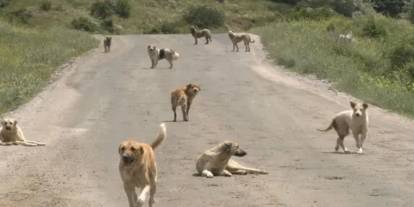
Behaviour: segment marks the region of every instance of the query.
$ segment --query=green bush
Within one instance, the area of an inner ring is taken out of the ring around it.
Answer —
[[[25,9],[21,9],[11,12],[9,16],[11,21],[12,21],[16,20],[20,22],[20,23],[29,24],[29,20],[33,17],[32,12],[27,9],[23,8]]]
[[[128,18],[130,15],[131,6],[129,2],[129,0],[118,0],[115,5],[115,11],[117,15],[123,18]]]
[[[164,34],[172,34],[179,33],[178,29],[177,28],[177,24],[174,22],[165,22],[163,23],[162,23],[160,28],[160,32]]]
[[[332,9],[325,7],[314,8],[308,7],[305,8],[301,7],[297,7],[294,11],[289,14],[289,18],[297,20],[301,19],[305,19],[320,20],[325,19],[331,17],[335,15],[335,13]]]
[[[390,60],[392,69],[396,70],[405,66],[406,64],[414,61],[414,39],[411,39],[413,40],[407,42],[403,41],[398,45],[391,50],[390,55]]]
[[[205,6],[199,6],[197,7],[193,7],[188,10],[184,17],[185,21],[189,24],[193,25],[197,25],[199,27],[219,27],[224,25],[225,16],[223,12],[216,9]]]
[[[40,9],[44,11],[48,11],[52,8],[52,4],[49,0],[45,0],[43,1],[42,1],[40,5]]]
[[[340,14],[341,14],[347,17],[352,17],[353,13],[356,11],[358,11],[358,7],[355,5],[353,0],[335,0],[332,2],[332,6],[334,10]]]
[[[104,19],[101,23],[101,28],[111,33],[115,32],[114,31],[114,26],[113,19],[109,17],[109,18]]]
[[[384,25],[377,21],[374,17],[369,17],[363,24],[362,31],[363,35],[368,37],[375,38],[383,37],[387,35],[387,32]]]
[[[72,25],[75,29],[89,32],[93,32],[97,30],[98,28],[96,24],[89,19],[85,17],[81,17],[74,19],[71,23]]]
[[[0,0],[0,8],[5,7],[10,3],[10,0]]]
[[[93,17],[104,19],[110,17],[113,13],[112,6],[111,2],[107,1],[102,2],[98,1],[91,5],[90,11],[90,15],[95,16]]]

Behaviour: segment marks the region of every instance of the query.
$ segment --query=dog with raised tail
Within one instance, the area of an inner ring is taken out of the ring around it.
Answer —
[[[369,105],[365,103],[359,104],[361,103],[356,103],[351,101],[350,104],[352,110],[343,111],[339,113],[332,119],[331,123],[328,128],[324,129],[317,129],[320,131],[326,132],[332,129],[332,128],[336,130],[338,136],[335,148],[335,151],[338,151],[341,147],[345,154],[350,152],[344,145],[344,139],[351,131],[356,142],[357,151],[355,152],[360,154],[363,153],[363,144],[367,136],[368,130],[369,119],[367,109]]]
[[[157,138],[150,144],[141,143],[130,139],[122,142],[118,149],[120,157],[119,169],[125,192],[127,196],[129,204],[129,207],[142,207],[149,193],[149,206],[151,207],[154,205],[155,201],[154,197],[156,192],[157,172],[154,149],[155,149],[167,138],[167,133],[166,124],[161,123]],[[136,187],[140,190],[138,197],[136,193]]]
[[[24,135],[22,130],[17,124],[17,120],[7,118],[2,121],[1,122],[2,128],[0,132],[0,145],[6,146],[9,145],[14,145],[33,146],[45,146],[45,144],[40,142],[27,140]]]
[[[163,48],[161,49],[157,47],[154,45],[148,45],[147,47],[147,51],[149,55],[151,62],[151,68],[155,68],[157,65],[159,60],[165,59],[169,62],[170,66],[169,68],[172,69],[173,67],[173,61],[177,60],[180,56],[181,55],[177,52],[171,49],[167,48]]]
[[[241,157],[246,155],[247,153],[239,147],[237,143],[229,141],[226,141],[212,148],[205,151],[197,160],[196,165],[196,169],[199,174],[203,176],[208,178],[212,178],[215,176],[231,176],[234,174],[244,175],[247,174],[269,174],[265,171],[261,170],[244,166],[240,164],[231,158],[233,156],[237,156]]]

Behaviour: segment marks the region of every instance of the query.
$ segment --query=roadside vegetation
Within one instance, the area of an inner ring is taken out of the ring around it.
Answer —
[[[350,7],[340,7],[343,11],[337,11],[332,3],[337,3],[342,1],[325,1],[315,5],[309,5],[299,0],[294,3],[290,2],[293,7],[285,14],[285,20],[275,22],[271,24],[251,30],[260,35],[270,56],[277,63],[283,65],[287,68],[300,73],[315,75],[319,78],[329,80],[337,89],[344,91],[370,103],[414,117],[414,27],[410,21],[412,9],[412,4],[400,5],[392,5],[389,9],[381,3],[381,10],[373,4],[355,1],[349,1]],[[339,39],[339,34],[347,34],[352,31],[352,41],[346,41]],[[386,4],[391,1],[382,1]]]

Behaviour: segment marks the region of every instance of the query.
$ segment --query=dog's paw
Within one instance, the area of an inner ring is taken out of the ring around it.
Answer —
[[[145,200],[141,198],[138,198],[136,204],[137,207],[142,207],[144,204]]]
[[[358,154],[363,154],[363,152],[362,148],[360,148],[355,152]]]

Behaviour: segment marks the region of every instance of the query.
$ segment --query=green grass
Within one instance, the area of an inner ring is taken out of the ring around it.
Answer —
[[[380,16],[375,16],[375,20],[386,29],[387,35],[379,38],[371,38],[364,35],[364,26],[370,17],[363,17],[352,19],[336,17],[321,21],[302,20],[287,22],[279,22],[252,30],[259,34],[272,59],[292,70],[304,74],[315,74],[318,78],[332,81],[335,87],[356,97],[382,107],[414,117],[414,87],[413,80],[402,80],[407,75],[399,70],[392,69],[389,56],[395,45],[404,44],[406,40],[411,39],[414,31],[413,26],[403,21],[390,19]],[[355,41],[349,44],[336,42],[338,33],[344,33],[349,30],[353,30]],[[329,33],[326,29],[330,25],[335,25],[336,33]]]
[[[285,11],[285,5],[267,0],[226,0],[224,4],[219,3],[215,0],[196,1],[190,0],[173,0],[169,1],[163,0],[130,0],[131,8],[130,18],[121,18],[115,15],[113,16],[115,24],[122,27],[121,34],[127,34],[136,33],[140,34],[145,33],[149,33],[152,31],[159,31],[164,24],[169,23],[174,25],[177,33],[188,33],[189,29],[189,25],[184,21],[183,16],[187,13],[189,9],[195,6],[205,5],[209,7],[212,7],[224,12],[226,19],[225,24],[229,25],[233,30],[246,30],[254,26],[263,25],[276,19],[281,18],[281,14]],[[62,25],[69,28],[72,28],[70,24],[72,20],[81,16],[90,17],[90,7],[96,0],[56,0],[50,1],[52,4],[50,11],[44,11],[40,8],[41,4],[45,0],[20,0],[16,1],[11,1],[10,5],[0,11],[0,17],[6,20],[10,19],[10,13],[17,10],[25,9],[31,12],[32,16],[29,21],[29,25],[33,27],[47,28],[51,25]],[[224,31],[225,27],[215,28],[215,31]]]
[[[96,46],[97,42],[92,39],[88,34],[70,30],[60,27],[53,27],[46,30],[40,30],[14,26],[0,21],[0,113],[3,113],[29,100],[37,92],[48,83],[52,73],[62,64],[70,58],[77,56]]]

